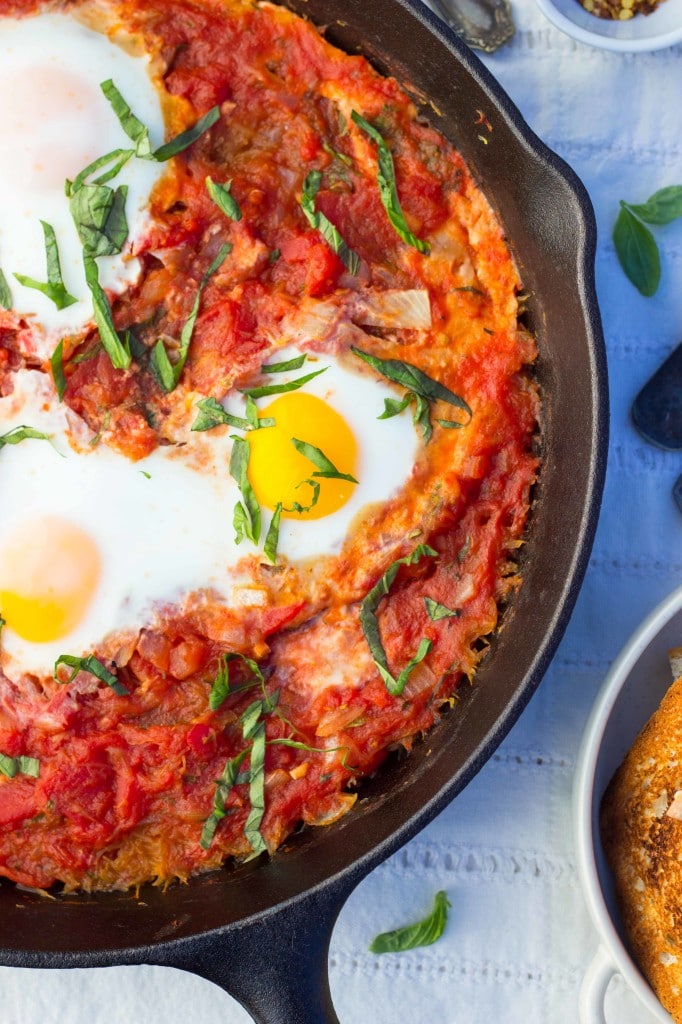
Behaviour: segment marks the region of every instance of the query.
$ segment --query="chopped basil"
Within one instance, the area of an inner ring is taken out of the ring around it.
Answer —
[[[39,291],[52,301],[59,311],[79,301],[67,291],[62,278],[58,247],[55,233],[53,227],[42,219],[40,222],[43,229],[47,269],[47,282],[40,282],[25,275],[15,273],[14,276],[19,283],[26,287]]]
[[[388,595],[401,566],[415,564],[423,557],[438,557],[438,553],[427,545],[419,544],[410,555],[393,562],[363,600],[360,610],[360,622],[376,667],[382,677],[388,692],[395,696],[401,694],[413,669],[424,659],[430,650],[431,642],[427,639],[422,639],[416,653],[396,678],[391,673],[388,666],[387,656],[382,643],[378,620],[376,614],[382,599]]]
[[[255,855],[266,851],[267,847],[260,831],[260,826],[265,812],[265,724],[262,720],[251,730],[247,737],[246,726],[244,730],[244,739],[250,736],[252,740],[249,770],[249,797],[251,808],[244,827],[244,833]]]
[[[16,775],[21,774],[35,778],[39,778],[40,768],[40,764],[39,760],[33,757],[22,755],[16,757],[12,757],[0,753],[0,773],[10,779],[15,777]]]
[[[303,184],[303,191],[300,203],[303,212],[311,227],[318,230],[332,249],[338,256],[352,275],[357,275],[361,266],[361,259],[354,251],[350,249],[338,230],[321,211],[317,210],[315,201],[322,181],[322,174],[318,169],[308,172]]]
[[[209,195],[212,200],[227,217],[237,222],[242,219],[242,212],[237,202],[230,192],[232,181],[228,181],[221,185],[214,182],[209,175],[205,180],[205,184]]]
[[[218,825],[226,813],[225,802],[235,784],[246,781],[240,777],[240,769],[242,764],[249,752],[248,747],[233,758],[227,761],[221,777],[217,783],[214,799],[213,811],[204,824],[200,839],[200,845],[202,849],[209,849],[217,829]]]
[[[220,111],[218,105],[212,108],[191,127],[157,149],[152,150],[148,129],[136,116],[111,79],[101,83],[100,87],[113,109],[123,130],[135,145],[135,155],[142,159],[164,162],[186,149],[220,118]]]
[[[429,597],[425,597],[424,601],[427,613],[430,619],[435,622],[439,621],[446,618],[459,617],[460,613],[458,610],[453,610]]]
[[[401,413],[414,398],[416,404],[413,422],[420,425],[426,442],[430,439],[432,431],[430,419],[430,409],[427,403],[438,401],[443,401],[463,411],[468,418],[462,422],[437,420],[441,425],[456,428],[466,426],[472,417],[472,411],[466,401],[439,382],[426,375],[417,367],[404,361],[392,359],[386,360],[376,357],[351,345],[351,351],[388,379],[407,388],[408,394],[400,401],[389,399],[385,400],[385,410],[378,418],[384,419]]]
[[[187,358],[194,329],[199,310],[202,293],[210,278],[219,268],[232,249],[232,244],[226,243],[221,246],[217,255],[204,275],[199,285],[193,306],[189,316],[182,329],[177,358],[174,364],[169,359],[163,340],[159,339],[152,351],[150,359],[150,366],[161,388],[167,392],[173,391],[178,383]]]
[[[31,439],[50,440],[50,435],[47,434],[25,425],[19,425],[2,435],[0,435],[0,449],[8,445],[15,445],[27,439]]]
[[[85,256],[94,257],[119,254],[127,238],[129,230],[125,210],[128,188],[125,184],[114,190],[105,184],[83,184],[72,195],[70,201],[70,210]]]
[[[274,248],[269,254],[268,259],[268,263],[271,265],[278,260],[281,256],[281,250],[278,248]]]
[[[419,238],[409,229],[398,197],[394,164],[392,154],[384,139],[378,130],[355,111],[352,111],[351,118],[376,144],[378,148],[378,166],[377,179],[379,187],[381,200],[390,221],[395,230],[402,240],[423,254],[429,254],[430,246]]]
[[[322,145],[324,151],[328,153],[332,158],[340,161],[348,167],[352,167],[353,163],[351,157],[336,150],[325,140],[323,140]]]
[[[289,512],[304,513],[310,511],[318,503],[320,492],[320,484],[315,480],[311,479],[307,479],[296,485],[295,490],[307,484],[312,488],[312,495],[310,503],[306,506],[294,501],[291,507],[284,508],[284,511]]]
[[[3,309],[8,310],[12,307],[12,296],[10,288],[6,278],[2,270],[0,268],[0,305]]]
[[[257,663],[253,660],[241,654],[231,653],[222,656],[220,660],[218,670],[209,695],[209,707],[213,710],[217,710],[232,693],[240,692],[257,684],[264,685],[264,677]],[[250,678],[244,683],[236,687],[231,687],[229,664],[239,658],[251,672]]]
[[[64,396],[67,385],[63,365],[63,340],[58,343],[55,349],[50,360],[54,384],[60,401],[61,402]]]
[[[275,565],[277,558],[277,548],[279,540],[279,535],[281,515],[283,506],[281,502],[278,502],[273,513],[264,544],[264,553],[271,563]]]
[[[192,431],[204,431],[209,430],[220,424],[226,424],[234,428],[244,430],[250,429],[250,424],[247,419],[235,416],[227,412],[222,405],[214,398],[201,399],[197,404],[199,412],[191,428]]]
[[[71,198],[95,172],[110,164],[110,168],[92,182],[97,185],[102,185],[116,177],[135,152],[133,149],[117,149],[98,158],[85,167],[72,181],[67,180],[65,184],[65,193],[67,198]]]
[[[233,444],[229,470],[230,474],[237,483],[243,499],[243,504],[239,501],[235,507],[233,521],[236,535],[235,540],[239,544],[245,536],[255,544],[259,543],[261,526],[261,514],[259,505],[248,477],[248,465],[250,450],[248,442],[236,436],[232,436]]]
[[[310,461],[317,467],[317,471],[313,472],[312,476],[322,478],[338,479],[357,484],[358,480],[351,475],[340,472],[320,449],[308,443],[292,437],[292,443],[296,450]]]
[[[289,382],[279,384],[265,385],[247,389],[243,389],[242,393],[256,399],[276,394],[288,393],[299,389],[305,384],[325,371],[329,367],[324,367],[320,369]]]
[[[114,325],[110,305],[107,297],[99,282],[97,263],[93,258],[84,255],[84,263],[86,282],[92,296],[95,322],[99,332],[102,344],[114,368],[127,371],[131,363],[132,359],[129,346],[123,343]]]
[[[60,655],[54,664],[54,677],[58,682],[62,682],[58,674],[58,669],[61,664],[73,669],[66,682],[70,684],[80,671],[89,673],[108,686],[119,696],[129,695],[128,689],[120,683],[116,676],[110,671],[106,667],[99,659],[91,654],[83,658],[69,655]]]
[[[424,919],[413,924],[377,935],[368,949],[375,954],[401,952],[432,944],[443,935],[447,921],[447,912],[451,905],[447,897],[446,892],[442,890],[436,893],[432,910]]]
[[[266,374],[278,373],[300,369],[305,362],[307,357],[305,353],[299,355],[288,360],[275,363],[261,365],[261,373]]]

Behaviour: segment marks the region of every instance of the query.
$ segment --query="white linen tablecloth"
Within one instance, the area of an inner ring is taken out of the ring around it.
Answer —
[[[655,450],[640,439],[629,422],[629,405],[641,386],[682,337],[682,220],[656,231],[664,268],[657,296],[645,300],[626,279],[617,262],[611,234],[620,198],[640,203],[662,185],[682,184],[682,46],[648,54],[614,54],[571,41],[548,23],[529,0],[512,0],[517,30],[514,40],[485,61],[540,137],[573,167],[588,188],[598,220],[597,282],[609,359],[612,410],[610,453],[603,510],[587,577],[567,633],[539,691],[504,743],[463,794],[422,833],[362,883],[341,914],[331,945],[331,988],[342,1024],[439,1021],[443,1024],[572,1024],[577,1021],[578,986],[598,942],[580,892],[572,841],[570,799],[576,755],[585,719],[609,664],[643,616],[682,580],[682,516],[673,503],[670,489],[682,469],[682,455]],[[143,967],[54,972],[0,968],[0,1019],[3,1024],[126,1024],[136,1017],[150,1024],[246,1024],[250,1018],[232,999],[204,980],[169,969]],[[433,947],[377,958],[366,950],[375,933],[423,916],[437,889],[446,889],[452,905],[446,933]],[[615,1024],[649,1024],[650,1017],[617,977],[607,995],[608,1019]]]

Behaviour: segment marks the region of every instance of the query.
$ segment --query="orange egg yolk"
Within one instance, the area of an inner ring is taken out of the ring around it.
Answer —
[[[318,467],[294,447],[292,439],[306,442],[321,451],[340,473],[357,476],[358,447],[354,435],[343,417],[319,397],[305,393],[291,392],[280,396],[260,412],[262,418],[273,417],[276,425],[251,431],[247,435],[250,451],[248,477],[259,504],[273,511],[281,501],[283,518],[315,519],[330,515],[345,505],[353,493],[356,484],[343,480],[315,477]],[[319,483],[318,501],[304,512],[293,511],[296,504],[305,508],[311,504],[315,489],[308,481]]]
[[[97,546],[85,532],[67,521],[54,517],[46,517],[24,524],[6,539],[0,551],[0,614],[8,627],[25,640],[36,643],[53,641],[65,636],[80,623],[88,609],[101,575],[101,560]]]

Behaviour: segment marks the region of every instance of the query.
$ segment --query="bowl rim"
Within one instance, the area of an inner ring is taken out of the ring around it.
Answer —
[[[682,585],[671,593],[650,612],[626,642],[609,669],[595,700],[584,730],[576,764],[573,791],[574,842],[581,885],[590,916],[611,959],[614,967],[655,1017],[664,1024],[672,1024],[672,1018],[659,1001],[623,942],[615,925],[604,896],[596,861],[594,827],[598,817],[595,812],[595,775],[605,731],[622,689],[643,653],[666,625],[682,608]]]
[[[658,35],[624,38],[606,35],[585,28],[578,24],[559,10],[554,0],[536,0],[536,5],[541,11],[557,28],[578,41],[606,50],[621,52],[642,52],[653,51],[673,46],[682,40],[682,24],[673,29],[662,31]]]

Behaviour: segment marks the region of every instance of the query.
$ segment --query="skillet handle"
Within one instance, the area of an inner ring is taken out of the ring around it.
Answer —
[[[224,933],[217,932],[203,936],[196,943],[191,953],[173,954],[168,964],[199,975],[218,985],[240,1002],[258,1024],[340,1024],[331,1000],[328,973],[328,952],[333,927],[352,885],[348,890],[310,894]]]

